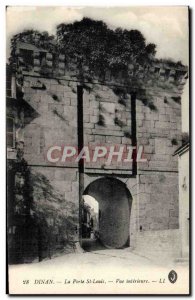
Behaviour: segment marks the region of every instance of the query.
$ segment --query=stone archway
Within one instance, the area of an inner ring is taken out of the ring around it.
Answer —
[[[85,190],[83,194],[93,197],[98,201],[99,205],[99,238],[102,244],[108,248],[120,248],[129,246],[129,234],[130,214],[132,201],[132,197],[129,191],[124,183],[117,179],[112,177],[105,177],[103,178],[97,179],[89,184]]]

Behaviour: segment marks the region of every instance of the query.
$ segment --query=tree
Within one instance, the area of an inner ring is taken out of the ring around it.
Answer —
[[[144,65],[144,63],[151,59],[155,54],[155,44],[149,44],[147,46],[145,39],[139,30],[123,30],[120,28],[113,30],[109,29],[105,23],[101,21],[95,21],[88,18],[83,18],[83,20],[74,22],[73,24],[61,24],[57,26],[57,35],[60,52],[63,52],[66,56],[66,61],[69,62],[76,61],[80,68],[87,66],[89,70],[95,73],[107,70],[121,71],[120,70],[127,71],[129,63],[136,63]]]
[[[62,23],[57,26],[56,31],[56,35],[50,35],[46,32],[40,32],[36,30],[27,30],[13,36],[11,40],[11,48],[12,48],[10,60],[11,64],[16,61],[16,44],[20,41],[30,43],[38,47],[47,50],[57,58],[60,53],[65,55],[66,62],[67,66],[70,66],[80,71],[79,74],[80,78],[83,77],[93,75],[104,75],[106,71],[110,71],[113,75],[117,75],[121,70],[124,75],[128,75],[129,67],[132,64],[137,71],[140,66],[143,67],[151,65],[154,60],[157,62],[167,62],[164,60],[158,60],[155,58],[156,50],[156,45],[152,43],[147,43],[142,33],[137,30],[128,30],[120,28],[116,28],[115,30],[108,28],[107,24],[102,21],[93,20],[89,18],[84,18],[80,21],[76,21],[73,23]],[[173,67],[182,66],[181,61],[177,63],[171,60],[167,64]],[[134,76],[136,81],[136,73],[135,71]]]
[[[13,61],[17,42],[26,42],[47,50],[52,53],[65,53],[67,63],[76,63],[78,68],[82,70],[87,67],[91,72],[96,73],[102,72],[106,70],[127,70],[129,63],[136,63],[143,64],[155,54],[155,44],[146,44],[145,38],[139,30],[122,30],[120,27],[115,30],[109,29],[107,25],[102,21],[96,21],[88,18],[84,18],[80,21],[77,21],[71,24],[65,24],[63,23],[57,26],[56,36],[50,35],[46,32],[40,32],[36,30],[27,30],[13,36],[11,40],[11,46],[12,50],[11,55],[11,61]]]

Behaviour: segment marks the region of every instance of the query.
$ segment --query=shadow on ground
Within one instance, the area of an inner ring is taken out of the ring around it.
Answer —
[[[82,239],[82,248],[87,252],[95,251],[100,250],[105,250],[106,248],[101,242],[100,240],[96,239],[89,239],[86,238]]]

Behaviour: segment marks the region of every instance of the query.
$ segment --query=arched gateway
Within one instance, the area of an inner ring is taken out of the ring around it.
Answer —
[[[9,179],[10,198],[8,202],[9,214],[9,252],[15,262],[23,258],[23,262],[33,260],[32,252],[38,253],[31,236],[35,236],[35,243],[39,243],[41,234],[23,234],[23,228],[27,228],[30,219],[35,222],[37,216],[41,223],[52,230],[54,248],[64,247],[64,244],[81,239],[82,227],[82,196],[89,194],[99,202],[100,216],[98,231],[102,242],[108,247],[119,248],[128,245],[129,235],[131,248],[143,251],[146,247],[152,251],[160,251],[162,244],[167,253],[176,249],[170,242],[175,240],[175,230],[179,228],[178,207],[178,166],[177,159],[173,154],[181,141],[181,95],[184,84],[188,77],[187,68],[164,60],[151,62],[146,68],[130,63],[128,72],[113,72],[106,70],[99,76],[86,76],[82,77],[75,64],[68,66],[65,55],[46,51],[26,42],[16,44],[14,57],[10,66],[9,85],[7,96],[9,125],[7,134],[10,146],[7,153],[8,163],[13,178]],[[90,239],[96,227],[95,221],[87,220],[85,239]],[[145,162],[134,159],[140,148],[144,149]],[[77,157],[85,146],[89,151],[89,158],[86,152],[78,162]],[[18,229],[22,243],[18,247]],[[31,63],[26,62],[26,57],[31,57]],[[48,151],[55,150],[48,157]],[[29,172],[27,177],[23,167]],[[39,217],[44,212],[43,220]],[[132,146],[135,151],[131,154]],[[43,232],[45,227],[40,227]],[[60,222],[54,222],[60,218]]]
[[[103,245],[109,248],[119,248],[124,247],[129,245],[129,233],[130,213],[131,209],[132,197],[129,191],[124,183],[119,180],[115,178],[109,177],[105,177],[96,180],[89,184],[85,190],[83,195],[88,195],[94,197],[98,201],[99,205],[99,238]]]

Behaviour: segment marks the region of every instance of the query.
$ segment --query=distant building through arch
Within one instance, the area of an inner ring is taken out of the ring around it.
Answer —
[[[129,237],[130,215],[132,201],[132,197],[129,191],[124,183],[117,179],[112,177],[105,177],[96,180],[89,184],[85,190],[83,195],[89,195],[93,197],[98,201],[99,205],[99,238],[103,245],[109,248],[119,248],[129,246]]]

